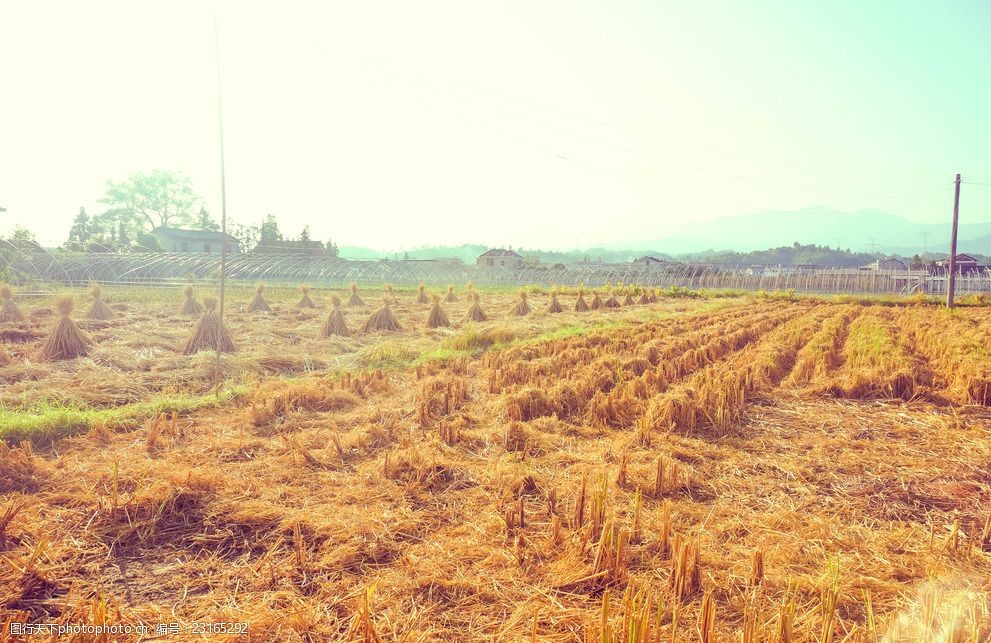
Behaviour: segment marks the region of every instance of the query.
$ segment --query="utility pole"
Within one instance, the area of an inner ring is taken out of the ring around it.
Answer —
[[[959,173],[955,176],[955,188],[953,214],[950,252],[947,297],[947,307],[952,309],[954,306],[954,298],[956,263],[959,203],[961,177]]]
[[[226,189],[223,114],[220,53],[219,48],[219,41],[216,12],[213,14],[213,21],[217,91],[219,142],[221,195],[221,241],[219,291],[219,314],[221,327],[223,327],[224,321],[225,287],[227,251],[227,234]],[[221,364],[220,347],[218,342],[216,353],[216,374],[217,394],[220,394],[221,375],[222,371]]]

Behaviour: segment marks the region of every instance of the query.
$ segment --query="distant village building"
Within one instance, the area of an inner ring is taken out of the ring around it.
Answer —
[[[322,242],[317,240],[278,240],[274,241],[261,242],[251,251],[255,254],[284,254],[318,257],[326,256],[327,252]]]
[[[521,267],[524,262],[524,258],[512,250],[498,249],[491,249],[486,252],[478,256],[476,263],[478,267],[487,269],[496,268],[502,268],[513,269]]]
[[[226,252],[232,254],[239,252],[239,242],[234,236],[217,231],[208,231],[161,227],[152,230],[151,234],[156,240],[159,246],[163,251],[177,253],[220,254],[223,244],[227,245]]]
[[[962,273],[975,272],[982,268],[977,259],[970,255],[961,253],[956,255],[955,260],[955,268],[957,272]],[[936,261],[937,267],[948,271],[950,265],[950,257]]]
[[[643,256],[631,262],[633,269],[637,269],[645,271],[658,270],[662,270],[677,267],[684,267],[683,263],[660,259],[652,256]]]

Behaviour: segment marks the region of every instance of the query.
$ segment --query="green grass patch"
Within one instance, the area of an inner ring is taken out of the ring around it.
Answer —
[[[147,420],[161,413],[185,415],[201,409],[221,406],[242,395],[245,387],[239,386],[227,389],[219,395],[168,395],[111,408],[94,408],[85,406],[44,403],[28,408],[12,408],[0,405],[0,440],[15,443],[25,440],[38,444],[45,444],[87,431],[101,423],[114,430],[125,430],[134,429]]]

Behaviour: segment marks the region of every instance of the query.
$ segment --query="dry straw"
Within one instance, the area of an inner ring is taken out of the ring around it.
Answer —
[[[551,299],[548,305],[548,309],[547,309],[549,313],[560,313],[564,311],[561,305],[558,300],[558,295],[556,291],[551,291]]]
[[[604,302],[603,306],[607,308],[619,308],[621,305],[613,292],[611,292],[609,298]]]
[[[445,302],[450,303],[458,301],[458,299],[454,291],[453,285],[449,285],[447,291],[446,297],[445,298]]]
[[[520,299],[514,307],[510,310],[510,315],[515,316],[525,316],[531,312],[531,308],[528,302],[528,296],[526,291],[520,291]]]
[[[437,294],[432,296],[433,304],[429,316],[426,323],[427,328],[434,328],[451,326],[449,320],[440,305],[440,298]]]
[[[590,310],[590,308],[584,297],[584,288],[579,288],[578,297],[575,304],[575,312],[586,312]]]
[[[255,286],[255,296],[248,306],[248,312],[271,312],[271,309],[268,303],[263,297],[263,293],[265,289],[265,284],[260,283]]]
[[[74,307],[74,300],[68,296],[58,298],[55,305],[61,315],[52,332],[42,346],[39,359],[43,361],[51,361],[71,359],[86,355],[91,345],[90,341],[69,317]]]
[[[658,301],[658,297],[655,288],[651,288],[649,292],[649,303],[657,303]]]
[[[383,306],[371,314],[361,330],[365,333],[379,331],[400,331],[401,327],[390,308],[388,296],[383,299]]]
[[[348,306],[363,306],[364,302],[358,294],[357,284],[351,282],[350,287],[350,295],[348,301]]]
[[[425,286],[422,282],[418,287],[418,292],[417,303],[425,304],[430,303],[430,299],[425,292]]]
[[[227,328],[222,322],[216,310],[217,299],[212,297],[205,297],[203,301],[205,312],[198,322],[191,337],[187,340],[182,349],[183,354],[190,355],[202,350],[218,350],[225,353],[236,352],[236,347]]]
[[[202,314],[203,308],[201,304],[195,299],[193,286],[188,285],[184,288],[185,300],[180,314],[192,316]]]
[[[315,308],[315,305],[309,295],[311,288],[307,285],[301,285],[300,290],[302,294],[301,298],[297,304],[297,308]]]
[[[625,296],[622,303],[623,306],[630,306],[636,304],[631,294],[630,289],[626,288],[625,291]]]
[[[11,289],[7,284],[0,287],[0,323],[7,322],[20,322],[25,321],[25,317],[20,309],[13,299],[13,294]]]
[[[479,293],[472,291],[469,295],[472,302],[466,314],[466,320],[471,321],[482,322],[487,320],[487,316],[482,309],[479,302]]]
[[[93,320],[107,320],[113,318],[114,314],[112,309],[102,300],[102,292],[100,286],[95,285],[90,288],[90,293],[93,299],[93,303],[87,313],[86,318]]]
[[[592,310],[596,310],[600,309],[604,307],[604,303],[601,299],[597,290],[593,290],[593,298],[589,308]]]
[[[334,335],[345,337],[349,337],[351,333],[347,326],[341,305],[341,300],[339,296],[335,294],[331,298],[333,309],[321,327],[319,333],[319,337],[328,337]]]

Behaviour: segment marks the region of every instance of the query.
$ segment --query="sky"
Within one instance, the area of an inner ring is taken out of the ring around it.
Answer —
[[[991,221],[991,4],[984,0],[795,2],[791,0],[729,0],[612,2],[550,1],[288,2],[0,1],[0,207],[0,236],[23,224],[50,246],[63,242],[79,206],[96,213],[107,181],[154,168],[185,172],[212,214],[221,214],[214,15],[220,51],[229,221],[250,225],[275,212],[287,236],[309,225],[314,238],[387,250],[460,243],[556,249],[660,238],[670,226],[759,212],[825,207],[848,212],[875,208],[921,222],[945,222],[952,211],[952,175],[962,173],[961,222]]]

